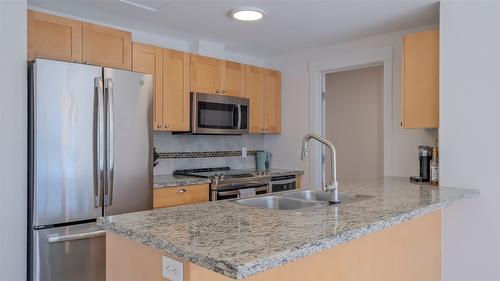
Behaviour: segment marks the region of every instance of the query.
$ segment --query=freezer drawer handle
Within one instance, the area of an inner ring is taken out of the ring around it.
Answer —
[[[96,237],[103,236],[107,233],[106,232],[105,230],[99,230],[95,231],[75,234],[63,235],[52,236],[48,238],[48,243],[54,243],[70,241],[85,239],[93,238]]]

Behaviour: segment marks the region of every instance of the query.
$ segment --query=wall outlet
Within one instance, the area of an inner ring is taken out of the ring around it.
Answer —
[[[241,152],[242,157],[247,157],[247,148],[246,147],[242,147]]]
[[[183,281],[183,263],[180,261],[171,258],[166,256],[163,256],[162,263],[162,276],[167,279],[171,281]]]

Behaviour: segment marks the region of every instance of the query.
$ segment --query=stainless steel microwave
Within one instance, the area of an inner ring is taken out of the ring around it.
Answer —
[[[238,135],[248,133],[249,109],[249,99],[245,98],[227,96],[202,93],[191,93],[191,133],[196,134],[211,134],[234,135]]]

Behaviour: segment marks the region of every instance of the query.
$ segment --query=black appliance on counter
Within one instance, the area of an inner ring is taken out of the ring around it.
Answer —
[[[269,188],[271,179],[270,175],[252,170],[247,170],[231,169],[228,167],[218,167],[214,168],[206,168],[194,169],[178,170],[174,171],[174,175],[194,176],[195,177],[208,178],[211,180],[210,189],[210,201],[229,199],[247,197],[257,195],[265,194],[270,192]]]
[[[418,147],[419,171],[419,176],[413,176],[409,178],[413,182],[429,182],[430,180],[430,163],[432,159],[432,148],[428,146],[420,146]]]

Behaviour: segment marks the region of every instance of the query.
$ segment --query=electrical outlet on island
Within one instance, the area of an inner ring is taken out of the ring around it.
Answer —
[[[241,156],[243,157],[247,157],[247,148],[246,147],[242,147],[241,152]]]

